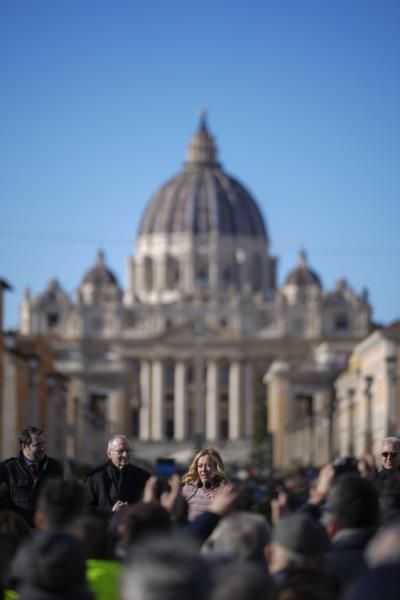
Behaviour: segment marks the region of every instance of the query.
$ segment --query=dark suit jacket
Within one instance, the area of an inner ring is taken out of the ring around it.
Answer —
[[[135,465],[130,464],[120,471],[110,461],[105,464],[95,469],[88,474],[85,481],[85,485],[87,498],[87,505],[90,512],[103,516],[108,520],[112,518],[112,506],[119,500],[131,504],[141,500],[146,481],[150,477],[150,473]]]
[[[17,513],[26,520],[31,527],[35,526],[33,520],[39,494],[45,480],[52,478],[63,478],[63,472],[62,466],[57,460],[47,457],[40,463],[38,474],[34,477],[31,469],[25,462],[22,453],[17,457],[11,458],[3,462],[0,466],[0,510],[10,510]]]

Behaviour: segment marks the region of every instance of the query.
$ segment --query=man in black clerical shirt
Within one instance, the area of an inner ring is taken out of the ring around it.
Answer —
[[[131,450],[128,439],[124,435],[114,434],[108,442],[107,455],[109,461],[89,473],[86,478],[85,485],[89,512],[103,516],[108,520],[124,506],[141,500],[146,481],[150,477],[150,473],[139,467],[130,463]]]

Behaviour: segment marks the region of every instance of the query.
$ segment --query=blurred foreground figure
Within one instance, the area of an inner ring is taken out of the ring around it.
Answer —
[[[323,572],[325,558],[330,546],[329,539],[323,526],[314,519],[306,514],[299,512],[284,517],[275,524],[272,535],[272,539],[267,551],[269,568],[274,584],[275,594],[274,598],[281,600],[332,600],[336,599],[332,589],[332,582]]]
[[[187,473],[183,476],[182,481],[184,485],[182,493],[189,506],[189,510],[188,519],[191,521],[208,509],[215,496],[216,490],[227,482],[225,474],[223,461],[219,453],[214,448],[208,448],[197,453],[192,462]]]
[[[64,532],[38,532],[20,549],[16,556],[12,569],[12,575],[16,583],[16,588],[19,595],[19,600],[93,600],[94,598],[86,583],[86,568],[84,555],[80,542],[74,537]]]
[[[198,548],[191,544],[189,540],[168,536],[144,541],[134,548],[125,568],[122,581],[122,600],[207,600],[211,593],[211,579],[210,568],[204,559],[200,556]]]
[[[34,528],[34,515],[40,491],[45,481],[52,478],[63,478],[63,470],[60,463],[46,455],[46,440],[43,430],[37,427],[29,426],[21,431],[18,437],[20,452],[18,456],[8,459],[0,465],[0,509],[14,511],[26,520],[30,526]]]
[[[123,507],[141,500],[146,482],[151,474],[139,467],[130,463],[131,450],[128,439],[124,435],[116,434],[111,437],[108,443],[107,454],[109,461],[87,474],[85,483],[87,498],[87,505],[90,512],[104,517],[109,521],[115,513],[119,512]]]
[[[230,562],[230,563],[213,566],[214,588],[210,597],[213,600],[269,600],[273,598],[272,591],[272,586],[270,578],[264,569],[253,563],[245,563]]]
[[[232,560],[243,563],[251,563],[256,564],[261,568],[266,570],[266,550],[271,538],[271,529],[265,518],[261,515],[244,511],[234,512],[223,518],[213,533],[209,542],[212,552],[223,555]]]
[[[366,567],[364,556],[364,551],[368,543],[376,532],[380,517],[378,495],[373,482],[356,475],[343,475],[333,483],[328,495],[323,521],[331,541],[331,547],[326,559],[326,572],[337,581],[340,593],[345,592]]]
[[[86,574],[89,586],[96,600],[120,600],[120,579],[122,567],[121,563],[114,559],[112,542],[110,538],[106,523],[104,519],[98,516],[92,515],[85,515],[74,521],[69,531],[81,541],[86,561]]]
[[[385,600],[398,600],[400,596],[400,572],[399,565],[387,564],[367,571],[362,576],[345,596],[345,600],[378,600],[382,598]]]
[[[49,480],[44,485],[39,497],[34,519],[37,528],[46,531],[66,529],[72,522],[83,514],[85,510],[85,490],[83,485],[79,482],[66,480]]]

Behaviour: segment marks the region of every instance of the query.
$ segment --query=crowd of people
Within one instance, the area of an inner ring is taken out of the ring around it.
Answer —
[[[324,466],[314,479],[307,472],[269,478],[262,487],[269,493],[259,495],[253,483],[227,473],[220,455],[213,447],[198,452],[183,477],[174,473],[167,483],[146,470],[132,463],[129,440],[124,435],[113,435],[107,444],[107,462],[87,474],[84,482],[63,478],[62,465],[46,455],[46,437],[41,429],[31,426],[23,430],[19,436],[20,454],[0,463],[0,598],[27,600],[71,599],[132,600],[370,600],[384,594],[386,600],[400,598],[400,440],[392,437],[382,440],[381,465],[377,470],[372,459],[341,459]]]

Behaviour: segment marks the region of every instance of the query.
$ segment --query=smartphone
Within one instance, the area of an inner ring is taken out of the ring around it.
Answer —
[[[156,494],[159,498],[162,492],[170,490],[169,481],[172,475],[176,472],[176,468],[175,459],[167,458],[158,458],[156,461],[155,470],[155,474],[157,478],[157,490]]]

